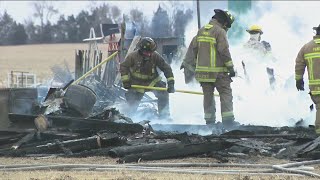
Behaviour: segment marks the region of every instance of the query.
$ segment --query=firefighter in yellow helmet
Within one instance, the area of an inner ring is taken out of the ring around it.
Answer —
[[[272,59],[272,61],[275,61],[275,58],[272,56],[271,51],[271,44],[265,41],[261,41],[261,37],[263,33],[262,28],[261,26],[257,25],[251,25],[249,29],[245,30],[250,34],[250,38],[244,45],[244,47],[254,51],[261,55],[263,56],[261,57],[267,57]],[[266,67],[267,75],[268,73],[269,83],[272,89],[274,89],[276,78],[275,80],[274,69],[270,67]]]
[[[204,96],[203,102],[204,112],[204,118],[207,124],[214,124],[216,120],[215,111],[215,103],[213,95],[215,88],[216,88],[220,96],[221,108],[222,124],[228,129],[240,124],[235,121],[233,110],[233,101],[232,90],[230,85],[232,81],[230,77],[235,77],[235,72],[227,38],[227,31],[231,26],[234,21],[234,17],[227,11],[215,9],[215,13],[210,22],[200,29],[190,44],[187,52],[180,69],[184,68],[184,74],[189,73],[187,76],[186,82],[190,82],[190,76],[193,72],[195,78],[201,85]]]
[[[270,43],[269,43],[265,41],[261,41],[261,36],[263,33],[261,26],[257,25],[251,25],[249,29],[245,30],[250,34],[250,39],[246,42],[244,46],[248,48],[251,48],[261,52],[265,54],[271,52],[271,48]]]
[[[153,39],[149,37],[143,37],[137,45],[138,49],[129,54],[124,61],[120,65],[121,79],[123,83],[123,87],[128,90],[125,96],[128,104],[128,114],[131,115],[135,112],[140,102],[144,95],[147,90],[143,89],[135,89],[131,88],[131,85],[139,85],[155,87],[166,87],[166,83],[162,81],[157,70],[158,67],[164,74],[167,80],[168,87],[167,91],[152,91],[158,99],[158,113],[160,119],[164,119],[171,120],[170,116],[169,107],[169,97],[168,93],[175,93],[174,82],[174,78],[173,73],[171,68],[156,50],[157,46]]]
[[[301,48],[296,58],[295,65],[295,73],[296,87],[298,91],[300,91],[298,90],[304,91],[304,82],[303,78],[305,71],[306,66],[308,71],[309,83],[310,95],[312,100],[316,105],[316,117],[315,124],[316,132],[319,136],[320,134],[320,79],[320,25],[317,27],[312,28],[316,31],[316,35],[312,38],[314,39],[310,41]]]

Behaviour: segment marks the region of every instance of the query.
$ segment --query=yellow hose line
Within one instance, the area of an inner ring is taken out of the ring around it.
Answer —
[[[116,55],[118,54],[118,51],[115,52],[106,59],[104,60],[93,68],[79,78],[75,81],[71,84],[75,84],[77,83],[86,77],[92,72],[102,65],[110,60]]]
[[[132,88],[143,89],[153,90],[162,91],[167,91],[167,88],[155,87],[147,86],[135,85],[131,85]],[[175,90],[175,92],[185,93],[190,94],[203,95],[203,93],[201,92],[192,91],[182,90]],[[219,96],[218,94],[214,94],[214,96]]]

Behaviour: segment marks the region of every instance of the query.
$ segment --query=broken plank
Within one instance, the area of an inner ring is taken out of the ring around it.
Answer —
[[[218,141],[217,139],[217,141],[201,143],[197,144],[178,144],[173,148],[167,149],[157,150],[150,152],[135,154],[127,155],[120,159],[119,160],[120,163],[125,163],[142,161],[149,160],[153,160],[168,159],[173,158],[184,157],[194,155],[199,155],[211,152],[211,151],[215,151],[222,150],[230,146],[230,144],[227,144],[223,141]]]

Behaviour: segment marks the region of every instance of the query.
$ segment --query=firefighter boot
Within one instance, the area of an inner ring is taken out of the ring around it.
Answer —
[[[226,118],[228,119],[224,119],[223,118],[222,123],[225,129],[230,130],[235,129],[240,126],[240,123],[234,120],[234,118]]]

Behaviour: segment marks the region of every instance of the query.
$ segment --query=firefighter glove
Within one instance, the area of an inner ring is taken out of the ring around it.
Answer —
[[[126,89],[130,89],[131,87],[131,83],[129,82],[123,82],[123,87]]]
[[[299,79],[301,80],[296,80],[296,87],[298,91],[300,91],[298,90],[304,91],[304,83],[303,79]]]
[[[174,93],[175,91],[174,85],[174,81],[169,81],[168,84],[167,92],[170,93]]]
[[[229,69],[228,67],[229,75],[230,78],[235,77],[236,74],[235,71],[233,67],[230,67]]]

